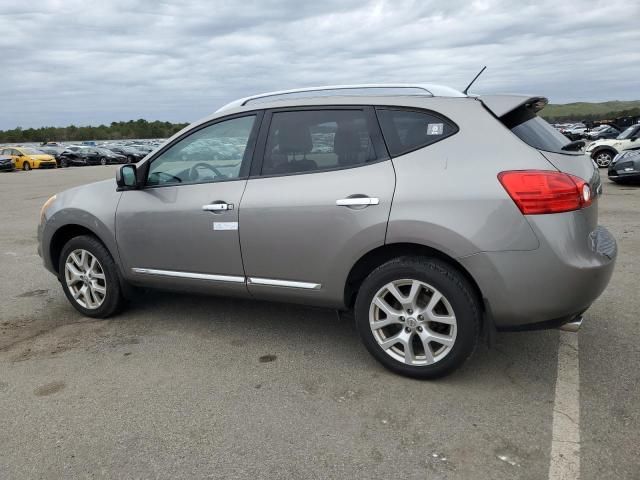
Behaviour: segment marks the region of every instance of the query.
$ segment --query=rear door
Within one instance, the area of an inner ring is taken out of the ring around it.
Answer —
[[[317,305],[338,306],[342,305],[345,282],[350,269],[361,256],[384,243],[388,218],[395,184],[395,174],[384,145],[373,110],[368,107],[316,107],[267,111],[259,139],[260,162],[256,162],[246,188],[240,208],[240,239],[249,292],[259,298],[306,302]]]

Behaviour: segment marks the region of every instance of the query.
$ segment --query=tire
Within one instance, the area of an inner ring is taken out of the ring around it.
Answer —
[[[31,170],[31,166],[29,162],[28,161],[24,161],[23,164],[23,171],[29,171]]]
[[[105,157],[101,157],[99,161],[101,165],[105,166],[106,164],[107,166],[107,159]]]
[[[70,303],[81,313],[86,316],[96,318],[106,318],[113,315],[121,309],[124,301],[116,264],[108,251],[102,243],[94,237],[86,235],[72,238],[64,246],[61,253],[58,267],[59,277],[65,294]],[[88,252],[87,261],[83,264],[88,267],[91,263],[89,256],[93,257],[98,261],[92,270],[81,268],[82,263],[73,259],[83,259],[82,252]],[[86,294],[79,294],[78,299],[74,298],[74,293],[83,289],[91,291]],[[84,275],[82,280],[78,279],[74,271]],[[67,262],[71,262],[73,269],[67,270]],[[104,293],[98,293],[98,286],[104,288]],[[73,277],[77,278],[73,282]],[[95,292],[92,287],[96,287]],[[89,304],[93,301],[94,305]]]
[[[129,155],[128,157],[127,155],[126,163],[128,164],[133,163],[134,159],[133,156]]]
[[[447,263],[437,259],[422,257],[400,257],[383,264],[370,273],[361,285],[356,299],[355,310],[356,327],[367,350],[386,368],[398,374],[419,379],[433,379],[449,374],[462,365],[472,354],[478,342],[481,322],[481,307],[473,288],[467,279],[456,269]],[[391,285],[396,286],[396,291],[407,299],[416,287],[418,301],[414,303],[415,309],[410,309],[398,303],[393,305],[401,316],[388,317],[375,301],[380,298],[388,307],[398,299],[389,289]],[[379,321],[381,315],[393,320],[388,326],[377,328],[372,327],[372,322]],[[409,361],[406,353],[407,343],[410,347]],[[448,322],[429,321],[440,318]],[[396,337],[402,338],[393,344]],[[439,301],[438,293],[443,296]]]
[[[616,154],[612,150],[604,149],[605,150],[600,150],[596,152],[592,155],[592,158],[599,168],[605,168],[609,166]]]
[[[69,166],[67,159],[61,159],[61,160],[60,164],[61,168],[68,168]]]

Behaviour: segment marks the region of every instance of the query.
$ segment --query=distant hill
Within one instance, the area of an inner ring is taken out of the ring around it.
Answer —
[[[633,101],[612,101],[597,103],[581,102],[565,104],[549,104],[540,113],[542,117],[552,122],[566,122],[588,120],[596,120],[613,119],[617,117],[628,116],[640,116],[640,99]]]

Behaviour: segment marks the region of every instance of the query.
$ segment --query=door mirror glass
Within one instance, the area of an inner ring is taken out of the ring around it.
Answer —
[[[116,181],[119,188],[136,188],[137,184],[136,166],[132,164],[127,164],[120,167],[116,174]]]

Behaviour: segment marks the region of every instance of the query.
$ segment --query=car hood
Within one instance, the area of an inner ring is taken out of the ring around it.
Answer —
[[[30,158],[41,161],[54,161],[55,159],[54,157],[48,154],[39,154],[35,155],[29,155]]]
[[[82,185],[68,189],[56,194],[57,200],[72,204],[75,203],[74,199],[83,197],[88,194],[97,198],[106,197],[116,191],[117,186],[115,178],[105,180]],[[82,205],[73,205],[77,207],[82,207]]]
[[[602,139],[596,141],[589,146],[591,150],[592,149],[599,146],[612,146],[616,143],[620,141],[616,139]]]

